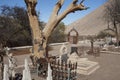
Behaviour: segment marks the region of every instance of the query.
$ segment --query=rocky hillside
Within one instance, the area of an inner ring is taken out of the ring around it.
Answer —
[[[107,24],[104,19],[103,17],[105,12],[104,9],[105,11],[105,4],[101,6],[92,12],[81,19],[78,20],[68,25],[66,29],[66,33],[67,33],[74,27],[79,33],[79,35],[94,35],[98,34],[101,30],[103,30],[107,28]]]

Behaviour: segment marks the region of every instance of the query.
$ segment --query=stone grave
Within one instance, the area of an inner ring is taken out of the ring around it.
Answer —
[[[69,61],[73,62],[71,63],[77,62],[78,64],[77,69],[77,73],[85,75],[89,75],[95,71],[100,67],[98,63],[99,62],[96,62],[88,60],[88,58],[81,58],[76,54],[78,53],[73,53],[70,55],[69,56],[68,62]]]

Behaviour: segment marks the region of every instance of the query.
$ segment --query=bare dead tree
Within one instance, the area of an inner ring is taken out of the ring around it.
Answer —
[[[79,3],[78,4],[78,0],[73,0],[71,4],[69,4],[69,6],[61,13],[58,12],[61,10],[61,9],[64,3],[64,0],[58,0],[58,1],[54,7],[54,8],[50,17],[47,24],[46,25],[43,30],[39,29],[38,17],[37,16],[35,9],[37,2],[37,0],[25,0],[26,6],[27,4],[27,9],[28,13],[29,21],[32,33],[33,43],[33,52],[35,57],[40,58],[42,57],[43,58],[46,52],[46,48],[48,39],[51,34],[51,33],[54,29],[60,22],[63,18],[64,18],[70,13],[72,13],[79,10],[80,11],[88,9],[88,7],[85,7],[83,4],[84,0],[83,0]]]
[[[120,5],[120,0],[113,0],[109,1],[109,2],[106,6],[105,13],[106,11],[105,16],[106,20],[108,24],[108,29],[106,30],[110,30],[114,32],[116,37],[117,43],[118,46],[119,42],[119,30],[120,26],[119,28],[120,20],[120,7],[119,3]]]

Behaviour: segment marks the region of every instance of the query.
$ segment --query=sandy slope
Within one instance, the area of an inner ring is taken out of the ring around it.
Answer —
[[[71,29],[74,27],[79,33],[79,35],[95,35],[99,33],[99,31],[103,30],[107,28],[107,24],[105,20],[104,21],[104,16],[105,10],[104,12],[105,8],[105,4],[101,6],[92,12],[81,19],[78,20],[68,25],[67,29],[66,27],[66,32],[67,34],[70,30]]]

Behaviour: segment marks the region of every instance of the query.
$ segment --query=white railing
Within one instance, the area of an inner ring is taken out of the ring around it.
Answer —
[[[12,48],[6,47],[6,51],[7,50],[10,51],[8,50],[19,49],[23,49],[28,48],[32,48],[32,46],[23,46],[19,47],[10,47]],[[70,43],[69,42],[66,42],[62,43],[52,43],[48,45],[51,46],[55,46],[59,45],[66,44],[66,45]]]

